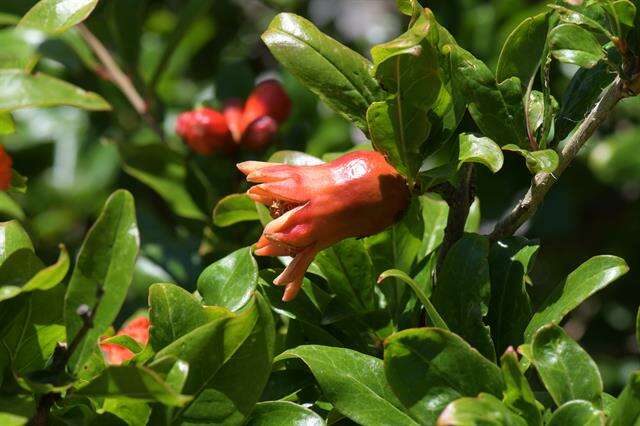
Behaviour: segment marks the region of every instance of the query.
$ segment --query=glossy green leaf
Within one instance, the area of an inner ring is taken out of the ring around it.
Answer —
[[[608,9],[612,11],[615,18],[620,24],[630,27],[634,26],[634,21],[636,14],[636,5],[628,0],[615,0],[609,5]],[[619,33],[617,35],[625,35]]]
[[[571,24],[562,24],[551,30],[549,34],[549,43],[552,55],[561,62],[574,64],[584,68],[591,68],[597,64],[600,60],[604,59],[606,55],[599,42],[593,34],[577,25]]]
[[[459,163],[479,163],[484,165],[494,173],[498,172],[502,167],[504,159],[499,145],[487,137],[478,136],[467,133],[463,133],[459,135],[459,145],[460,143],[458,158]]]
[[[48,290],[28,293],[2,303],[1,313],[7,315],[0,317],[2,323],[0,327],[0,371],[10,366],[17,375],[24,375],[44,368],[59,341],[65,341],[65,331],[62,308],[64,295],[64,289],[61,285]]]
[[[586,15],[589,15],[589,10],[581,7],[581,11],[574,8],[565,7],[559,4],[553,4],[548,6],[555,10],[561,22],[577,25],[593,32],[601,34],[611,39],[612,35],[598,20]],[[599,7],[599,4],[594,6]]]
[[[324,396],[333,406],[348,418],[360,424],[376,424],[417,425],[414,421],[408,416],[395,396],[385,378],[382,360],[349,349],[312,345],[303,345],[285,352],[277,357],[276,361],[292,358],[299,358],[308,366],[321,388]]]
[[[26,216],[21,206],[6,192],[0,192],[0,214],[4,217],[12,218],[20,220],[24,220]]]
[[[100,215],[87,234],[77,256],[76,264],[67,289],[64,306],[65,319],[68,341],[72,341],[83,325],[83,321],[77,313],[78,308],[85,305],[92,309],[96,308],[96,304],[100,301],[93,319],[93,326],[78,346],[70,362],[71,371],[79,371],[96,349],[99,337],[115,320],[125,299],[132,277],[140,243],[135,211],[134,200],[131,194],[124,190],[118,190],[112,194],[106,202]],[[102,295],[98,295],[99,288]]]
[[[595,363],[583,349],[565,333],[563,329],[556,325],[550,324],[539,329],[532,339],[532,362],[550,395],[558,406],[575,399],[580,399],[591,402],[599,408],[602,404],[602,395],[603,385],[598,368]]]
[[[492,244],[489,259],[491,286],[491,296],[487,320],[496,349],[497,353],[502,353],[510,346],[519,346],[523,341],[523,334],[533,314],[531,303],[527,290],[526,279],[540,245],[521,237],[510,237]]]
[[[190,219],[204,220],[205,216],[197,205],[187,187],[187,165],[181,155],[171,149],[166,144],[156,143],[148,145],[136,146],[128,144],[120,144],[119,148],[124,161],[123,170],[127,173],[150,187],[160,195],[169,205],[176,215]]]
[[[527,425],[526,421],[521,417],[512,412],[497,398],[492,395],[486,394],[481,394],[476,398],[462,398],[450,403],[440,416],[437,422],[438,426],[496,425],[494,426],[523,426]]]
[[[447,404],[463,396],[475,396],[481,392],[487,392],[500,397],[505,387],[498,367],[481,355],[458,336],[445,330],[434,328],[421,328],[405,330],[394,334],[387,339],[384,355],[384,363],[386,376],[394,392],[410,413],[421,424],[433,424]]]
[[[489,242],[486,237],[475,234],[467,234],[461,239],[455,243],[448,252],[438,277],[438,284],[435,289],[432,299],[433,304],[451,330],[462,337],[481,353],[491,360],[496,360],[495,351],[488,328],[483,324],[483,318],[487,313],[491,289],[490,284],[488,256],[489,256]]]
[[[272,368],[275,329],[272,313],[261,295],[257,294],[241,314],[229,316],[225,314],[183,336],[159,352],[156,357],[172,356],[188,363],[190,370],[198,373],[188,375],[183,392],[194,396],[193,400],[174,417],[177,423],[199,423],[216,424],[226,422],[237,424],[244,423],[261,394]]]
[[[412,182],[422,162],[421,147],[426,140],[429,132],[428,112],[437,100],[441,85],[438,66],[438,56],[435,43],[437,39],[437,30],[426,13],[422,13],[408,31],[393,40],[373,47],[371,53],[375,67],[374,74],[384,88],[395,96],[385,102],[372,103],[367,112],[367,119],[372,142],[376,149],[385,153],[390,163]]]
[[[141,353],[144,348],[143,346],[131,337],[123,334],[124,335],[117,335],[101,340],[100,344],[112,344],[120,346],[127,349],[135,354]]]
[[[36,290],[47,290],[52,288],[62,282],[68,271],[70,262],[68,254],[64,245],[61,245],[59,259],[55,264],[41,269],[38,267],[34,268],[28,267],[20,261],[26,258],[22,256],[11,256],[7,259],[7,263],[11,262],[15,263],[17,268],[24,269],[18,273],[19,277],[30,277],[26,282],[19,278],[18,282],[7,284],[15,277],[12,273],[8,271],[4,263],[0,268],[0,274],[3,278],[0,281],[0,301],[17,296],[19,294]],[[15,254],[22,253],[34,253],[28,249],[21,249]],[[40,259],[35,258],[37,266],[41,265]],[[31,264],[34,260],[27,260]]]
[[[8,112],[23,108],[46,107],[61,105],[67,105],[89,110],[98,111],[110,110],[109,104],[101,97],[94,93],[85,91],[68,83],[41,73],[29,74],[20,70],[0,70],[0,112]]]
[[[356,312],[364,312],[373,309],[374,299],[375,274],[372,261],[361,240],[348,239],[320,252],[313,261],[319,268],[326,279],[330,289]]]
[[[386,279],[390,277],[394,277],[409,285],[425,308],[427,315],[428,315],[432,325],[436,327],[448,330],[448,327],[435,308],[429,299],[422,286],[404,272],[396,269],[391,269],[382,273],[378,278],[378,283],[382,283]]]
[[[517,77],[520,81],[522,85],[526,87],[535,76],[543,55],[546,42],[548,27],[548,13],[542,13],[531,17],[527,18],[518,25],[509,36],[505,42],[502,48],[497,66],[496,77],[497,82],[501,82],[511,77]]]
[[[552,149],[548,149],[535,151],[531,151],[523,149],[511,144],[502,147],[503,150],[515,152],[521,155],[525,160],[527,167],[532,174],[543,173],[552,173],[558,167],[559,161],[559,157],[556,151]]]
[[[33,252],[34,248],[30,238],[19,222],[15,220],[0,223],[0,265],[5,262],[10,255],[19,250],[26,249]]]
[[[542,425],[542,414],[539,405],[531,388],[519,364],[516,352],[510,347],[501,358],[500,362],[502,372],[506,387],[504,394],[503,401],[505,405],[524,419],[529,426],[538,426]]]
[[[11,134],[15,132],[15,125],[12,117],[10,113],[5,112],[0,114],[0,135],[4,135]]]
[[[552,292],[529,323],[525,331],[525,341],[530,342],[533,335],[539,327],[549,323],[558,323],[571,311],[590,296],[628,272],[629,268],[625,261],[618,256],[595,256],[585,262],[575,270],[559,285]]]
[[[363,131],[367,131],[366,112],[371,103],[382,99],[383,93],[377,82],[371,75],[372,64],[357,53],[324,34],[309,21],[297,15],[282,13],[275,17],[261,38],[279,62],[330,107],[358,125]]]
[[[494,75],[486,65],[465,50],[457,46],[448,45],[449,59],[451,68],[453,84],[465,99],[474,120],[484,135],[501,145],[512,144],[520,146],[525,146],[527,142],[520,80],[515,77],[511,77],[497,84]]]
[[[0,412],[0,424],[7,426],[24,426],[29,422],[29,418],[24,416],[16,415],[16,414]]]
[[[280,150],[282,151],[277,151],[270,156],[268,162],[279,163],[290,165],[301,166],[307,166],[323,164],[325,162],[320,159],[312,155],[307,154],[303,152],[290,150]]]
[[[605,417],[603,412],[599,410],[591,403],[587,401],[575,400],[566,403],[558,408],[549,419],[547,423],[548,426],[605,426]]]
[[[447,222],[449,209],[448,204],[437,195],[428,193],[420,197],[424,227],[424,233],[420,250],[418,256],[420,260],[434,251],[442,242]]]
[[[206,304],[224,307],[232,311],[237,311],[249,301],[257,285],[258,275],[258,266],[251,253],[251,248],[247,247],[238,250],[215,262],[206,268],[198,279],[198,290]]]
[[[156,352],[167,346],[182,336],[203,325],[213,318],[224,312],[218,309],[212,311],[204,307],[193,295],[182,288],[173,284],[154,284],[149,289],[149,313],[151,326],[149,332],[151,345]]]
[[[98,0],[40,0],[37,4],[30,9],[21,19],[19,25],[26,27],[39,29],[46,32],[54,34],[63,32],[86,19],[97,5]]]
[[[151,411],[149,404],[145,402],[136,400],[128,400],[117,398],[106,398],[102,406],[103,411],[114,415],[119,419],[125,422],[129,426],[146,426],[149,422]]]
[[[233,225],[240,222],[249,221],[254,221],[259,220],[259,215],[254,201],[249,198],[246,194],[231,194],[221,199],[217,204],[213,211],[213,221],[216,226],[225,227]]]
[[[269,401],[257,403],[247,423],[247,426],[277,426],[281,425],[296,426],[321,426],[325,425],[324,420],[316,413],[300,405],[287,401]]]
[[[615,403],[609,418],[609,426],[636,426],[640,420],[640,372],[636,372],[631,375],[627,384]]]
[[[151,369],[141,366],[111,366],[105,370],[97,377],[87,385],[76,391],[76,394],[92,397],[100,397],[122,399],[130,399],[148,401],[157,401],[170,406],[183,406],[191,399],[187,396],[178,394],[162,380],[160,376]]]
[[[587,113],[587,111],[593,107],[603,91],[613,80],[614,74],[610,72],[606,64],[602,63],[590,69],[579,69],[572,78],[568,86],[563,95],[560,110],[556,118],[555,126],[556,140],[561,141],[583,120]]]

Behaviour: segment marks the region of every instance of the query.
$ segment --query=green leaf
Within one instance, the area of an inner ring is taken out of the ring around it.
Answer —
[[[602,63],[590,69],[579,69],[572,78],[563,96],[560,110],[556,118],[555,125],[556,140],[561,141],[583,120],[586,115],[588,110],[592,107],[601,95],[603,91],[613,80],[614,74],[610,72],[606,64]]]
[[[609,38],[614,36],[596,20],[588,16],[590,10],[583,8],[581,8],[584,13],[577,10],[559,5],[550,4],[549,7],[555,10],[561,22],[577,25],[593,32],[601,34]]]
[[[67,105],[93,111],[104,111],[112,109],[108,103],[100,96],[94,93],[85,91],[69,83],[41,73],[30,74],[21,70],[0,70],[0,113],[12,111],[25,108],[46,107],[61,105]]]
[[[324,420],[316,413],[300,405],[287,401],[269,401],[256,404],[246,426],[277,426],[281,425],[300,426],[321,426],[325,425]]]
[[[134,199],[130,193],[124,190],[117,190],[107,200],[100,215],[87,234],[78,253],[76,264],[67,289],[64,306],[65,320],[68,341],[72,341],[84,324],[77,312],[78,308],[85,304],[91,309],[97,309],[93,319],[93,326],[78,346],[69,364],[73,371],[79,371],[97,348],[98,339],[117,317],[132,279],[140,242],[135,213]],[[98,298],[98,288],[102,294]]]
[[[21,19],[19,25],[24,27],[35,28],[53,34],[61,33],[78,24],[85,20],[91,13],[98,3],[98,0],[40,0],[37,4],[30,9]]]
[[[637,425],[640,420],[640,372],[636,372],[631,375],[627,384],[614,405],[608,423],[611,426],[632,426]]]
[[[447,222],[449,209],[448,204],[437,195],[428,193],[420,197],[424,227],[424,233],[418,259],[421,260],[434,251],[442,242]]]
[[[15,132],[15,125],[12,117],[10,113],[5,112],[0,114],[0,135],[4,135],[11,134]]]
[[[97,398],[129,399],[147,401],[158,401],[166,405],[179,407],[184,405],[189,401],[190,397],[178,394],[162,380],[160,376],[151,369],[141,366],[111,366],[106,369],[97,377],[85,386],[77,390],[74,394]]]
[[[397,278],[401,281],[409,285],[425,308],[427,314],[433,326],[448,330],[448,328],[445,322],[440,316],[422,287],[414,280],[403,271],[395,269],[391,269],[382,273],[378,278],[378,283],[382,283],[386,278],[393,277]]]
[[[135,146],[131,144],[119,144],[119,149],[124,161],[123,170],[127,173],[150,187],[160,195],[169,205],[175,214],[188,219],[204,220],[206,217],[197,205],[187,187],[187,165],[181,155],[169,148],[166,144],[155,143],[141,146]]]
[[[156,352],[167,346],[179,338],[211,320],[225,311],[218,309],[205,308],[193,295],[182,288],[173,284],[153,284],[149,289],[149,313],[151,325],[149,332],[151,345]]]
[[[382,360],[349,349],[312,345],[303,345],[285,352],[277,357],[276,362],[292,358],[299,358],[309,367],[321,388],[324,396],[338,411],[350,419],[360,424],[374,424],[417,425],[414,421],[408,416],[395,396],[385,378]]]
[[[583,349],[566,334],[563,329],[553,323],[539,329],[534,336],[532,342],[532,362],[550,395],[558,406],[575,399],[581,399],[592,402],[600,408],[602,404],[602,394],[603,384],[596,364]]]
[[[509,348],[501,358],[501,368],[506,387],[504,394],[503,401],[505,405],[527,421],[528,426],[538,426],[542,425],[542,416],[539,405],[531,388],[519,364],[516,353],[513,348]]]
[[[496,425],[515,426],[523,426],[528,425],[524,419],[510,411],[500,400],[493,396],[488,394],[481,394],[476,398],[462,398],[450,403],[440,416],[437,422],[438,426]]]
[[[230,226],[240,222],[259,220],[259,216],[255,202],[250,199],[246,194],[232,194],[223,198],[218,202],[213,211],[213,222],[216,226],[223,227]]]
[[[0,265],[4,263],[10,255],[19,250],[26,249],[33,252],[34,248],[30,238],[19,222],[15,220],[0,223]]]
[[[433,424],[447,404],[463,396],[475,396],[481,392],[487,392],[497,396],[502,395],[504,384],[498,367],[481,355],[458,336],[445,330],[434,328],[421,328],[405,330],[394,334],[387,339],[384,355],[384,361],[386,376],[394,392],[413,417],[422,424]]]
[[[330,107],[354,123],[362,130],[366,132],[368,128],[365,117],[367,109],[371,103],[382,99],[383,93],[375,79],[371,76],[372,64],[360,55],[335,40],[324,34],[309,21],[295,14],[281,13],[275,17],[261,38],[279,62]]]
[[[102,407],[103,411],[114,415],[123,421],[129,426],[145,426],[149,423],[149,419],[151,414],[151,409],[148,403],[137,401],[139,400],[129,400],[113,398],[106,398]]]
[[[530,151],[511,144],[509,144],[502,147],[503,150],[515,152],[519,154],[525,159],[527,167],[532,174],[543,173],[552,173],[558,167],[559,161],[559,157],[556,151],[552,149],[547,149],[535,151]]]
[[[163,349],[156,355],[157,359],[167,356],[172,356],[188,363],[191,371],[198,372],[188,376],[182,393],[194,395],[193,400],[175,416],[176,423],[218,424],[225,422],[236,424],[244,423],[261,394],[271,371],[275,336],[273,317],[268,305],[260,295],[256,294],[251,303],[238,315],[223,314],[218,318],[190,332]]]
[[[491,296],[487,320],[497,352],[502,353],[510,346],[517,346],[523,342],[523,333],[533,314],[531,303],[527,290],[526,280],[539,246],[522,237],[510,237],[492,244],[489,259],[491,286]]]
[[[476,234],[467,234],[452,246],[445,258],[432,299],[437,310],[451,330],[462,337],[481,353],[491,360],[495,360],[496,356],[489,330],[483,323],[483,318],[487,313],[490,295],[490,283],[488,257],[489,253],[489,242],[487,238]]]
[[[503,45],[498,62],[496,74],[496,78],[497,82],[501,82],[511,77],[517,77],[523,86],[527,87],[530,81],[535,77],[537,69],[540,65],[546,43],[548,28],[548,13],[542,13],[531,17],[527,18],[518,25],[509,36]]]
[[[14,252],[14,254],[25,253],[32,253],[26,259],[22,256],[18,258],[14,255],[10,256],[6,263],[13,262],[16,268],[24,269],[19,272],[19,278],[29,277],[25,283],[21,278],[18,282],[0,286],[0,301],[14,297],[20,294],[36,290],[47,290],[52,288],[59,284],[64,278],[68,272],[70,261],[65,247],[61,244],[59,260],[51,266],[40,269],[39,267],[34,269],[21,262],[24,258],[30,264],[35,260],[38,266],[42,264],[29,249],[24,249]],[[0,274],[3,278],[1,284],[7,284],[11,279],[14,274],[8,272],[4,262],[0,268]],[[31,255],[36,259],[31,260],[28,260]],[[14,265],[6,265],[13,267]]]
[[[326,279],[330,289],[343,301],[349,305],[356,312],[362,313],[374,309],[375,274],[372,261],[362,241],[354,239],[347,239],[320,252],[313,261],[319,268]]]
[[[558,408],[549,419],[547,425],[550,426],[605,426],[605,417],[603,412],[599,410],[591,403],[587,401],[575,400],[566,403]]]
[[[500,145],[513,144],[524,147],[528,141],[526,134],[520,80],[515,77],[511,77],[497,84],[494,75],[486,65],[465,50],[457,46],[447,45],[449,55],[453,84],[457,91],[465,99],[472,117],[484,135],[495,141]]]
[[[280,150],[282,151],[277,151],[270,156],[268,162],[279,163],[290,165],[301,166],[309,166],[322,164],[325,162],[320,159],[312,155],[307,154],[303,152],[296,151],[290,150]]]
[[[21,206],[6,192],[0,192],[0,215],[20,220],[24,220],[26,216]]]
[[[372,104],[367,112],[367,120],[373,145],[378,150],[384,152],[391,164],[395,167],[412,182],[422,162],[421,147],[426,140],[429,132],[428,112],[435,105],[441,86],[438,64],[438,55],[436,47],[437,31],[435,24],[426,13],[422,13],[408,31],[393,40],[373,47],[371,53],[375,67],[374,74],[384,88],[395,96],[385,102],[377,102]]]
[[[552,55],[561,62],[574,64],[584,68],[591,68],[597,64],[600,60],[604,59],[606,55],[599,42],[593,34],[587,30],[575,24],[562,24],[550,30],[549,37],[549,43]]]
[[[127,349],[135,354],[141,353],[144,348],[143,346],[131,337],[127,335],[117,335],[101,340],[100,344],[114,344],[122,347]]]
[[[258,266],[251,253],[251,246],[238,250],[215,262],[206,268],[198,278],[198,291],[206,304],[224,307],[232,311],[237,311],[249,301],[257,285],[258,275]]]
[[[566,315],[589,297],[629,271],[629,268],[625,261],[619,257],[602,255],[594,257],[585,262],[575,270],[560,284],[555,288],[529,323],[525,331],[525,342],[530,342],[533,335],[539,327],[549,323],[559,323]]]
[[[29,421],[28,417],[21,416],[16,414],[0,412],[0,424],[7,426],[22,426],[26,425]]]
[[[459,164],[466,163],[479,163],[484,165],[494,173],[498,172],[502,167],[504,159],[500,147],[495,142],[488,138],[466,133],[459,134],[459,145],[460,143],[458,158]]]

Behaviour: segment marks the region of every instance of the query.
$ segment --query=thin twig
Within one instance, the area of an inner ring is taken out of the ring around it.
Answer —
[[[83,24],[79,24],[78,27],[79,32],[101,63],[107,76],[121,91],[135,110],[159,136],[164,141],[164,135],[162,130],[150,113],[148,106],[133,84],[131,80],[120,68],[109,51],[95,35]]]
[[[439,192],[449,206],[449,210],[446,226],[442,243],[439,250],[436,270],[440,271],[449,250],[463,235],[470,208],[475,196],[475,184],[474,180],[475,174],[473,164],[465,164],[460,172],[460,181],[457,187],[453,187],[448,185],[442,188],[443,190]]]
[[[495,241],[514,234],[526,221],[532,217],[551,187],[574,159],[579,151],[605,119],[614,107],[625,95],[624,81],[620,77],[616,77],[614,81],[603,93],[590,112],[567,141],[559,154],[560,160],[557,169],[552,173],[539,173],[533,177],[530,188],[514,209],[504,218],[498,222],[490,235],[490,240]]]

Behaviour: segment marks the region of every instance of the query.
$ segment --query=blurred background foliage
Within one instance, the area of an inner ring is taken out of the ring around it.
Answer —
[[[261,229],[257,222],[245,222],[219,229],[211,221],[212,206],[224,195],[246,189],[233,164],[245,159],[266,159],[273,151],[285,149],[304,151],[315,156],[344,151],[367,141],[360,131],[329,110],[278,66],[258,37],[276,13],[287,10],[309,18],[323,31],[367,56],[371,46],[399,35],[407,24],[392,0],[110,0],[101,2],[85,23],[110,51],[150,105],[147,121],[141,118],[118,89],[105,76],[98,62],[75,29],[56,39],[34,31],[8,27],[35,3],[30,0],[2,0],[0,7],[0,53],[38,62],[35,68],[102,95],[114,107],[112,112],[89,112],[69,107],[19,110],[14,115],[18,132],[0,139],[14,159],[14,168],[30,179],[27,194],[0,194],[0,213],[3,219],[18,218],[25,224],[44,259],[53,263],[62,242],[74,253],[102,204],[114,188],[126,188],[135,193],[142,245],[136,275],[121,319],[146,304],[147,287],[153,282],[175,282],[192,291],[200,271],[213,260],[255,241]],[[639,351],[633,339],[635,312],[640,294],[640,98],[625,99],[547,197],[534,219],[520,232],[540,240],[541,247],[533,273],[535,303],[570,270],[595,254],[613,254],[626,259],[632,270],[618,282],[591,298],[572,314],[564,328],[599,362],[607,392],[617,393],[631,371],[640,368]],[[188,153],[173,131],[177,113],[201,105],[219,107],[226,98],[246,97],[258,80],[273,76],[281,78],[293,102],[293,113],[268,152],[202,157]],[[494,68],[504,40],[520,21],[545,9],[545,1],[524,0],[423,0],[462,46]],[[505,155],[505,166],[496,176],[479,167],[478,195],[481,201],[481,233],[490,231],[495,221],[523,195],[531,177],[518,155]],[[554,96],[559,100],[576,68],[553,63]],[[467,117],[462,126],[474,131],[474,123]]]

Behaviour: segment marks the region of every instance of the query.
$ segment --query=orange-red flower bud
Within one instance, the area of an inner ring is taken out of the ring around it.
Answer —
[[[144,347],[148,343],[149,337],[149,318],[142,316],[132,320],[116,334],[119,335],[127,335]],[[119,365],[128,360],[134,357],[133,352],[119,345],[107,343],[100,343],[101,350],[104,354],[109,365]]]
[[[241,99],[233,98],[224,102],[223,114],[233,137],[234,141],[238,142],[241,140],[243,131],[243,124],[242,124],[244,109],[244,104]]]
[[[244,107],[243,122],[243,129],[247,128],[257,119],[264,116],[268,116],[272,118],[279,124],[285,121],[288,117],[291,111],[291,101],[287,94],[277,80],[267,80],[259,83],[247,99]]]
[[[176,132],[185,142],[188,146],[196,152],[205,155],[210,155],[216,152],[231,152],[235,147],[230,130],[223,114],[210,108],[201,108],[195,110],[182,113],[178,116],[176,127]]]
[[[277,132],[278,128],[278,124],[271,116],[262,116],[251,123],[245,130],[242,136],[241,144],[249,150],[259,150],[266,146],[273,138]]]
[[[7,154],[2,145],[0,145],[0,190],[4,191],[5,190],[9,189],[11,183],[12,173],[12,168],[13,162],[11,157]]]
[[[342,156],[328,163],[311,166],[297,166],[251,161],[238,164],[238,168],[247,175],[247,180],[258,184],[249,189],[247,193],[253,200],[269,207],[274,220],[266,226],[256,246],[255,254],[263,256],[293,256],[293,260],[273,282],[277,285],[286,285],[283,301],[293,300],[300,289],[305,272],[318,252],[346,238],[367,236],[380,232],[395,222],[409,203],[410,194],[405,180],[384,158],[380,153],[372,151],[356,151]]]

